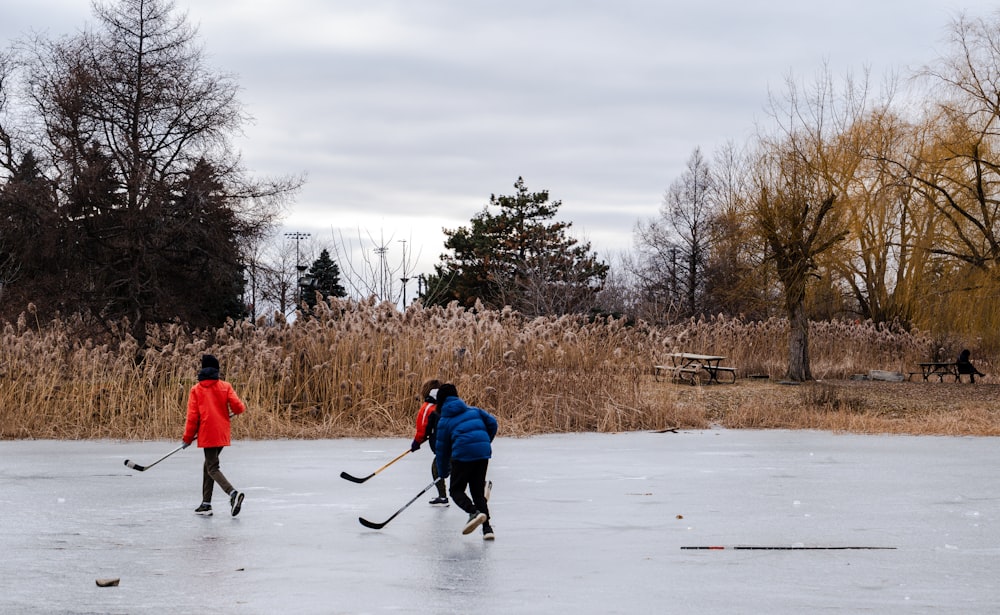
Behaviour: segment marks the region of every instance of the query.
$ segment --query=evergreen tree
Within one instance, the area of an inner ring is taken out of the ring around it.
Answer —
[[[302,182],[295,179],[257,180],[241,167],[231,141],[245,120],[233,77],[213,71],[206,63],[194,30],[172,0],[114,0],[94,3],[95,25],[77,35],[50,41],[41,35],[20,49],[16,64],[26,85],[21,103],[25,124],[17,129],[3,124],[9,117],[0,113],[0,140],[7,138],[0,163],[13,177],[14,168],[9,153],[35,147],[41,176],[47,181],[44,205],[24,211],[53,218],[46,221],[10,218],[0,230],[0,251],[14,252],[2,236],[32,236],[55,244],[60,263],[45,268],[63,277],[52,288],[59,297],[48,310],[87,314],[106,323],[127,320],[140,347],[145,344],[148,324],[179,320],[195,327],[214,326],[246,312],[242,296],[247,245],[266,235],[283,202]],[[39,277],[21,276],[14,281],[18,300],[36,302],[49,292]],[[0,317],[15,317],[25,304],[0,303]],[[17,225],[38,226],[44,233],[33,233]],[[7,71],[0,55],[0,78]]]
[[[516,193],[511,196],[491,195],[489,205],[472,219],[470,226],[446,231],[447,240],[444,247],[452,252],[441,256],[443,262],[435,267],[436,273],[427,279],[423,298],[427,303],[446,304],[454,300],[470,308],[479,300],[489,307],[498,309],[508,305],[529,316],[586,312],[593,307],[595,295],[600,289],[609,267],[590,253],[590,243],[582,243],[566,235],[571,223],[553,221],[561,205],[560,201],[549,201],[548,191],[530,193],[520,176],[514,184]]]
[[[303,294],[302,299],[309,307],[314,307],[317,302],[317,296],[325,298],[330,296],[339,297],[344,297],[348,294],[345,289],[340,283],[340,269],[336,263],[331,257],[328,250],[323,249],[317,259],[313,262],[308,271],[308,275],[300,284]]]
[[[157,308],[152,314],[153,320],[164,320],[172,314],[193,325],[203,327],[224,321],[227,317],[240,318],[246,315],[243,293],[246,282],[239,239],[248,235],[246,223],[231,207],[218,171],[214,165],[202,159],[166,195],[158,207],[148,209],[161,231],[143,240],[150,246],[148,270],[156,273],[158,283],[154,285],[155,295],[151,304]],[[200,292],[192,293],[189,286],[196,280]]]
[[[52,185],[41,173],[36,156],[30,151],[23,155],[7,182],[0,187],[0,300],[0,306],[7,306],[20,311],[31,301],[41,310],[53,306],[58,309],[63,289],[66,262],[65,235],[53,204]],[[34,292],[25,292],[29,280]]]

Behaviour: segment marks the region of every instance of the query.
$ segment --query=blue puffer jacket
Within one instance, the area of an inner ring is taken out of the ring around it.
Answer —
[[[437,441],[435,450],[439,476],[446,478],[450,473],[450,460],[463,462],[481,460],[491,458],[491,443],[497,433],[498,425],[496,418],[480,408],[469,406],[459,397],[447,397],[440,407],[440,418],[437,425]]]

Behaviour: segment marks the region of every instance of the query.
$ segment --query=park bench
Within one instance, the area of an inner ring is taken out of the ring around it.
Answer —
[[[949,376],[953,377],[955,382],[960,381],[956,362],[923,362],[918,364],[922,371],[917,372],[908,372],[908,379],[912,380],[914,376],[920,375],[923,381],[927,382],[933,377],[937,377],[938,382],[944,382],[945,377]]]
[[[676,381],[678,380],[689,381],[693,384],[696,380],[696,376],[700,369],[699,367],[691,366],[654,365],[654,375],[657,382],[661,381],[661,378],[669,374],[669,379]]]
[[[667,355],[671,360],[671,365],[654,365],[654,371],[658,382],[660,373],[669,373],[673,381],[683,381],[695,384],[700,383],[699,373],[704,372],[707,377],[707,383],[721,383],[720,374],[729,377],[729,383],[735,383],[736,377],[736,368],[729,366],[721,366],[720,363],[725,357],[680,352]]]

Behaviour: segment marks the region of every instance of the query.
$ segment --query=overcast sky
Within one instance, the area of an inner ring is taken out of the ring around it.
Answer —
[[[546,190],[563,203],[558,216],[605,258],[631,246],[634,223],[657,215],[664,193],[697,146],[709,157],[728,141],[744,143],[762,119],[769,90],[780,92],[788,74],[806,82],[826,64],[838,75],[870,68],[876,82],[895,71],[905,75],[942,53],[950,22],[963,11],[972,16],[993,16],[997,4],[983,0],[845,0],[833,3],[796,0],[693,2],[641,0],[269,0],[178,0],[177,5],[198,28],[212,68],[237,75],[243,90],[241,99],[254,121],[237,142],[247,167],[258,175],[306,175],[308,181],[284,219],[284,231],[309,232],[320,246],[332,246],[342,233],[356,241],[359,233],[382,239],[400,259],[403,247],[421,255],[419,272],[428,272],[444,248],[442,229],[467,225],[494,194],[510,194],[519,175],[531,191]],[[10,42],[34,30],[54,36],[76,32],[93,19],[89,0],[15,0],[4,3],[0,40]]]

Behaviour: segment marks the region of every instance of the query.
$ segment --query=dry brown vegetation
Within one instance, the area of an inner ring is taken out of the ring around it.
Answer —
[[[870,434],[900,433],[920,435],[1000,435],[1000,386],[992,380],[983,383],[893,382],[838,380],[791,385],[767,381],[740,380],[734,385],[673,388],[674,407],[687,407],[692,415],[703,417],[701,426],[716,425],[729,428],[764,429],[807,429]]]
[[[178,438],[202,352],[220,356],[224,377],[233,383],[251,410],[234,423],[236,438],[322,438],[352,436],[407,436],[412,433],[419,383],[432,376],[455,382],[464,399],[498,414],[505,436],[550,432],[651,430],[719,425],[732,428],[805,428],[871,433],[997,434],[996,386],[990,378],[982,384],[857,382],[849,377],[873,369],[907,372],[931,356],[942,342],[925,336],[865,324],[815,323],[811,330],[811,356],[816,383],[780,385],[787,356],[787,326],[781,319],[750,323],[721,318],[662,327],[569,317],[525,320],[515,313],[414,306],[400,314],[393,305],[335,300],[295,323],[270,326],[234,321],[217,330],[192,332],[177,324],[152,330],[147,351],[141,352],[124,325],[114,345],[74,339],[75,320],[36,323],[29,312],[3,329],[0,350],[0,438]],[[741,377],[735,385],[692,386],[654,381],[651,366],[678,350],[726,355]],[[973,355],[982,371],[992,373],[993,358],[972,344]],[[950,341],[946,356],[958,354]]]

